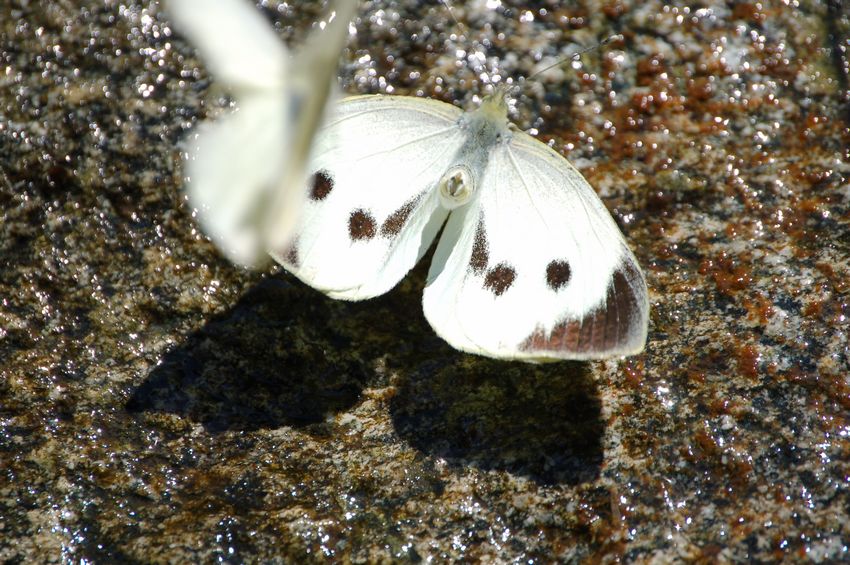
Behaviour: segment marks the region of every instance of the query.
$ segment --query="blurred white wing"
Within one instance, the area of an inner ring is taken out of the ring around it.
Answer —
[[[166,8],[178,31],[188,39],[199,51],[214,78],[231,89],[280,88],[286,76],[288,60],[287,50],[271,25],[248,0],[168,0]]]
[[[531,360],[603,358],[637,353],[643,349],[647,336],[648,300],[644,277],[605,206],[579,172],[562,157],[537,140],[521,132],[514,132],[511,142],[493,148],[478,199],[451,216],[441,238],[430,271],[423,302],[426,317],[439,335],[458,349],[499,358]]]
[[[456,122],[463,111],[448,104],[420,98],[389,96],[362,96],[347,99],[337,104],[325,127],[317,135],[309,170],[312,174],[308,200],[291,244],[272,253],[273,257],[303,281],[335,298],[358,300],[380,295],[393,287],[413,266],[429,247],[448,213],[440,207],[435,185],[454,157],[464,138]]]
[[[187,178],[185,188],[190,205],[195,209],[200,226],[227,258],[237,264],[250,267],[260,267],[267,258],[265,236],[257,226],[262,225],[273,195],[272,188],[280,181],[282,157],[277,153],[287,150],[286,122],[280,97],[270,95],[255,95],[245,99],[236,110],[220,117],[216,122],[201,122],[188,142],[192,150],[187,153],[183,171]]]

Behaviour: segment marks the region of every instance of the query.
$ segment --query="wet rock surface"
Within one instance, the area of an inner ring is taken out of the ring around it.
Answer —
[[[850,539],[850,344],[850,110],[850,13],[837,2],[702,3],[700,9],[636,2],[518,4],[474,2],[454,11],[413,2],[364,4],[340,72],[345,92],[424,95],[472,108],[488,77],[526,77],[576,49],[618,32],[623,38],[536,78],[521,89],[513,119],[572,160],[600,193],[648,276],[652,313],[647,350],[627,360],[539,365],[499,362],[456,352],[434,335],[420,311],[427,259],[394,290],[374,300],[354,304],[330,300],[277,269],[254,275],[228,265],[198,231],[180,191],[180,141],[198,120],[218,114],[226,101],[214,94],[202,62],[152,2],[12,2],[0,20],[0,560],[7,562],[101,561],[517,560],[845,560]],[[322,15],[322,5],[275,6],[264,9],[284,40],[297,44]]]

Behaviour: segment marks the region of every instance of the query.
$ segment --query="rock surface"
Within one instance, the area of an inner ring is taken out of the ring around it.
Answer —
[[[577,49],[617,32],[622,38],[537,77],[522,89],[513,119],[574,161],[603,198],[644,267],[651,293],[652,318],[646,352],[625,360],[537,365],[493,361],[456,352],[435,336],[420,312],[427,261],[384,297],[358,304],[332,301],[278,270],[253,275],[228,265],[198,231],[181,195],[180,143],[195,122],[216,114],[225,102],[213,92],[202,62],[152,1],[15,2],[3,7],[0,24],[0,562],[418,560],[539,561],[847,559],[850,536],[850,104],[850,10],[840,1],[703,2],[700,9],[633,1],[519,4],[478,0],[453,9],[416,2],[364,3],[340,73],[348,93],[388,92],[437,98],[473,108],[488,79],[527,76]],[[320,4],[266,2],[265,12],[286,41],[296,45],[322,15]]]

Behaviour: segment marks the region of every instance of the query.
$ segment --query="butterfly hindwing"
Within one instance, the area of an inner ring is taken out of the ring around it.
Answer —
[[[551,149],[522,132],[514,132],[510,142],[493,147],[477,198],[459,214],[453,211],[435,255],[424,297],[425,315],[438,334],[459,349],[495,357],[531,360],[602,358],[639,352],[645,344],[648,301],[643,276],[617,227],[597,195],[574,167]]]
[[[462,111],[445,103],[408,97],[386,96],[360,96],[339,102],[317,136],[309,169],[312,175],[308,188],[308,198],[291,242],[286,248],[272,250],[272,256],[303,281],[335,298],[358,300],[379,295],[393,287],[415,264],[428,248],[445,220],[447,212],[440,207],[437,193],[433,189],[440,176],[434,172],[446,170],[464,138],[455,124]]]

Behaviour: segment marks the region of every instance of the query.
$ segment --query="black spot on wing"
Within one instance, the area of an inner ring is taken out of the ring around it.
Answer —
[[[564,287],[569,283],[571,276],[571,269],[569,263],[565,260],[553,260],[547,265],[546,272],[546,278],[547,284],[552,291],[557,291]]]
[[[516,271],[509,265],[505,263],[501,263],[486,273],[484,284],[485,288],[489,289],[497,297],[503,294],[513,283],[516,277]]]
[[[328,196],[333,189],[334,185],[334,181],[328,170],[319,170],[311,176],[311,184],[309,196],[312,201],[322,201]]]
[[[482,214],[479,218],[473,243],[472,253],[470,259],[469,266],[472,272],[477,275],[484,274],[484,288],[488,289],[497,297],[502,295],[514,282],[516,278],[516,270],[507,263],[503,262],[488,270],[489,256],[489,247]]]
[[[280,255],[287,264],[294,267],[298,267],[300,264],[300,260],[298,252],[298,239],[294,239],[288,243],[288,247]]]
[[[638,300],[637,285],[642,285],[640,273],[637,266],[628,261],[613,273],[604,304],[579,319],[569,319],[555,326],[548,334],[541,329],[537,329],[522,342],[520,349],[526,351],[576,352],[589,354],[609,351],[621,348],[630,336],[642,334],[639,325],[647,323],[640,315],[641,310]]]
[[[349,235],[352,241],[367,240],[374,238],[377,230],[375,218],[367,211],[362,209],[357,209],[350,214],[349,221]]]

